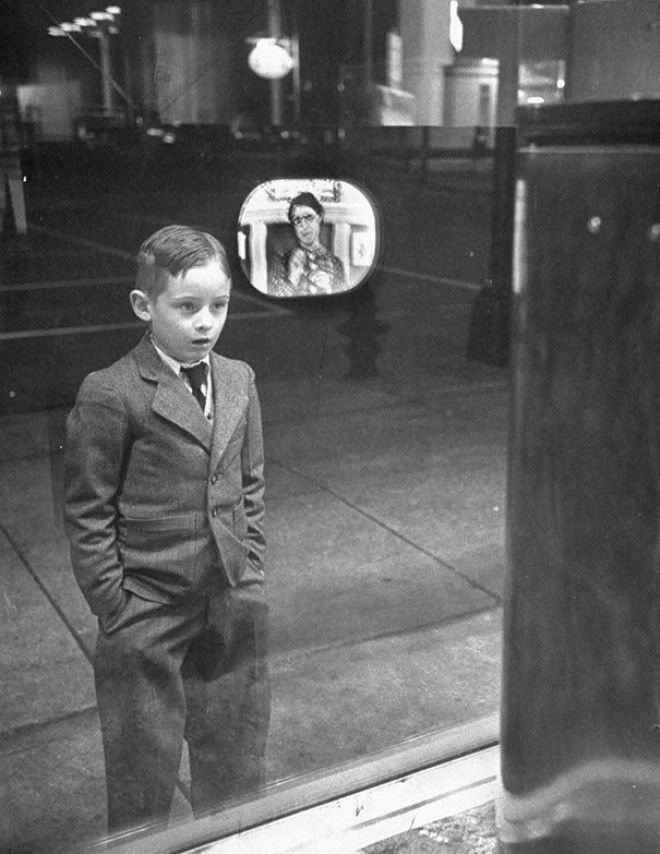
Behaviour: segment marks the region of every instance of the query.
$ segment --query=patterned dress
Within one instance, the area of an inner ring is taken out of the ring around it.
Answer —
[[[299,296],[328,294],[344,291],[347,287],[346,273],[340,260],[332,253],[323,247],[315,250],[310,250],[296,247],[288,252],[278,254],[275,260],[269,283],[268,293],[275,296]],[[289,280],[289,261],[293,251],[300,251],[305,255],[303,272],[297,285]]]

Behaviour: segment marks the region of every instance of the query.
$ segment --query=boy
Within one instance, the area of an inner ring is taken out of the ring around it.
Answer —
[[[177,781],[183,738],[188,740],[192,807],[196,814],[222,800],[261,785],[270,703],[265,657],[263,446],[260,409],[251,368],[212,352],[226,320],[231,287],[230,272],[223,246],[208,233],[182,226],[168,226],[154,233],[140,248],[136,288],[129,294],[134,314],[148,324],[148,331],[135,349],[106,369],[88,375],[82,384],[68,421],[65,466],[65,523],[76,580],[100,624],[93,669],[105,752],[109,831],[167,817]]]

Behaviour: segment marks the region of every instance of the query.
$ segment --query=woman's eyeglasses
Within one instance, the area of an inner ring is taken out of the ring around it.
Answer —
[[[294,226],[299,226],[303,224],[308,224],[312,222],[315,218],[316,214],[309,213],[309,214],[300,215],[291,217],[291,221]]]

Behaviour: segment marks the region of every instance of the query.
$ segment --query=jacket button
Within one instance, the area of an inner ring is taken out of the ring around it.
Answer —
[[[212,517],[217,517],[218,513],[218,511],[217,507],[214,507],[211,512]]]
[[[216,484],[218,480],[218,475],[216,474],[214,474],[211,479],[211,483],[214,484]]]

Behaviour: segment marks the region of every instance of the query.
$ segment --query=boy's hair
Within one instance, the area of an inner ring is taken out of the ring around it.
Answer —
[[[231,273],[225,249],[217,239],[207,232],[189,226],[171,225],[159,229],[142,243],[137,257],[138,267],[136,287],[154,300],[166,287],[169,276],[176,277],[183,275],[193,268],[204,265],[210,261],[217,260],[223,273],[230,279]]]

